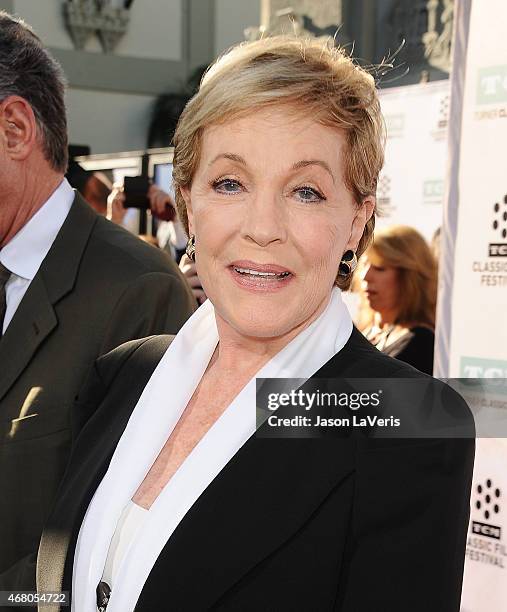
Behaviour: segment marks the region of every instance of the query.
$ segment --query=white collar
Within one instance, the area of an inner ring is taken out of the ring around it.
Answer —
[[[33,279],[51,247],[68,214],[75,197],[74,191],[65,178],[44,204],[5,246],[0,250],[0,262],[15,275],[30,281]]]
[[[184,325],[162,358],[143,391],[112,457],[109,467],[89,506],[80,531],[74,557],[72,612],[92,612],[96,610],[96,587],[101,578],[109,546],[120,515],[151,467],[183,412],[205,370],[218,342],[214,306],[207,300]],[[182,519],[201,494],[256,430],[256,378],[309,378],[342,349],[352,333],[353,326],[339,289],[335,287],[324,312],[275,356],[252,378],[191,452],[151,507],[148,517],[132,542],[130,551],[120,566],[108,606],[108,612],[124,612],[134,609],[141,590],[160,552]]]

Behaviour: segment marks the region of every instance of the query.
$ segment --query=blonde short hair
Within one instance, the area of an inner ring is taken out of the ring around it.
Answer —
[[[434,328],[437,294],[437,263],[427,242],[419,232],[410,226],[394,225],[377,231],[373,242],[366,254],[371,264],[396,268],[398,272],[398,305],[396,323],[402,325],[409,323],[421,323]]]
[[[359,206],[365,197],[375,195],[378,177],[384,158],[385,129],[373,77],[354,62],[342,49],[335,47],[332,40],[326,43],[312,39],[303,39],[292,36],[276,36],[237,45],[217,60],[204,75],[199,91],[188,103],[180,118],[174,137],[173,175],[178,213],[188,235],[188,221],[185,204],[179,188],[190,187],[200,159],[202,134],[205,128],[253,112],[260,107],[287,104],[329,126],[345,131],[347,149],[344,158],[344,181]],[[358,258],[372,240],[375,221],[373,215],[367,224],[357,250]],[[352,277],[337,277],[336,284],[343,289],[348,289]]]

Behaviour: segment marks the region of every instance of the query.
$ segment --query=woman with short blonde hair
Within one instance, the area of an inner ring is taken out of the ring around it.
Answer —
[[[342,177],[357,206],[361,206],[365,198],[376,194],[378,176],[384,161],[385,128],[373,77],[354,62],[342,48],[335,47],[331,38],[327,44],[310,39],[278,36],[236,46],[216,61],[205,74],[198,92],[187,105],[180,118],[174,138],[174,180],[178,213],[188,233],[187,210],[179,188],[190,186],[200,157],[202,134],[207,126],[219,124],[266,107],[283,105],[288,119],[299,112],[312,117],[321,124],[342,131],[345,139]],[[356,252],[356,258],[360,257],[372,239],[376,218],[372,215],[367,222]],[[338,276],[335,284],[343,290],[349,289],[353,275]]]

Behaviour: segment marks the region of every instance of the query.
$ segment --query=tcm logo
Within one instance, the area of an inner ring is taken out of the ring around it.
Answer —
[[[490,523],[490,521],[500,513],[500,504],[501,492],[500,488],[494,486],[491,479],[487,479],[484,483],[477,484],[475,490],[476,495],[475,504],[475,511],[479,514],[481,519],[487,522],[472,521],[472,532],[475,534],[499,540],[501,537],[501,527]]]
[[[446,128],[448,124],[449,114],[449,110],[450,98],[449,94],[447,94],[441,98],[439,106],[439,113],[438,128],[442,129]]]
[[[493,213],[492,228],[498,239],[507,240],[507,194],[504,196],[501,204],[498,200],[493,206]],[[488,244],[488,253],[490,257],[507,257],[507,243],[503,242],[496,242]]]
[[[460,366],[460,378],[496,378],[503,379],[507,378],[507,361],[469,357],[461,357]]]
[[[507,65],[496,66],[479,69],[477,83],[477,104],[489,104],[507,102]]]
[[[501,540],[501,527],[484,524],[473,520],[472,525],[472,531],[474,534]]]
[[[499,243],[490,243],[489,245],[489,249],[488,253],[490,257],[507,257],[507,244]]]
[[[380,214],[381,214],[387,217],[392,215],[395,209],[392,203],[391,194],[391,180],[389,176],[385,175],[381,175],[378,182],[377,189],[377,200],[379,208]]]

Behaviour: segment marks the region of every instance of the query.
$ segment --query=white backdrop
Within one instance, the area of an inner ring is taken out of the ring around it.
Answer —
[[[394,224],[406,224],[414,227],[430,242],[436,229],[442,225],[442,209],[446,171],[448,114],[449,110],[449,82],[444,80],[435,82],[380,90],[380,101],[387,128],[387,137],[384,167],[379,178],[377,202],[381,215],[377,217],[376,228]],[[359,293],[344,292],[343,297],[352,317],[356,316],[359,305]]]
[[[505,148],[507,141],[507,40],[503,26],[507,21],[507,3],[503,0],[457,0],[455,20],[456,34],[452,82],[449,188],[444,206],[445,230],[441,262],[442,284],[438,305],[436,359],[438,367],[437,375],[454,377],[507,378],[507,326],[505,320],[507,309],[507,181]],[[486,438],[478,440],[472,492],[471,519],[468,536],[461,612],[500,612],[507,609],[507,440]]]
[[[394,224],[404,224],[413,226],[430,241],[435,231],[441,224],[447,149],[447,131],[449,107],[449,81],[429,83],[380,90],[380,101],[387,128],[387,136],[385,165],[380,177],[377,194],[379,209],[386,215],[379,217],[377,227]]]

